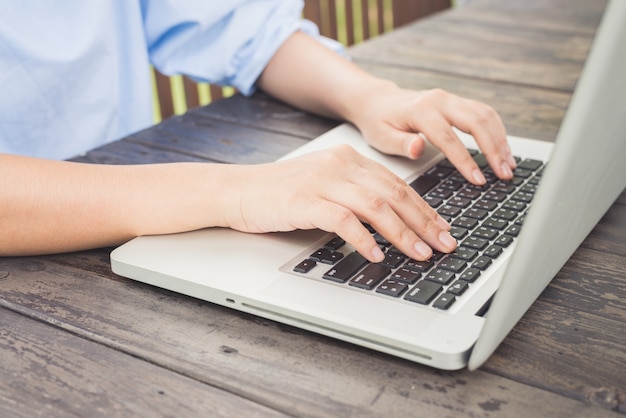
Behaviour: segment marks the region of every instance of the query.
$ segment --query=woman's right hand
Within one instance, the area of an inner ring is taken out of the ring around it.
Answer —
[[[358,252],[371,261],[376,262],[382,261],[384,256],[371,234],[362,223],[368,223],[405,254],[417,260],[424,260],[432,257],[432,248],[444,252],[452,252],[456,247],[456,242],[449,232],[450,226],[404,181],[381,165],[363,156],[349,146],[343,145],[277,163],[249,166],[238,166],[239,175],[235,175],[233,187],[228,188],[230,196],[223,201],[231,207],[227,209],[227,226],[237,230],[256,233],[318,228],[327,231],[336,233],[355,247]]]

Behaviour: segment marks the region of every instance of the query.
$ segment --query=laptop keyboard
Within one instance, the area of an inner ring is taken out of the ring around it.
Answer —
[[[379,263],[370,263],[336,235],[330,238],[317,249],[296,258],[292,273],[313,277],[367,291],[443,310],[447,310],[456,303],[489,266],[512,244],[518,235],[540,179],[544,166],[542,161],[516,158],[517,166],[512,181],[503,181],[497,178],[489,167],[484,155],[475,150],[469,150],[474,159],[483,172],[487,182],[485,186],[476,186],[466,181],[448,160],[444,160],[410,184],[438,213],[452,225],[451,234],[460,243],[453,253],[445,254],[436,251],[430,260],[420,261],[411,259],[400,252],[370,226],[366,225],[385,254],[385,259]]]

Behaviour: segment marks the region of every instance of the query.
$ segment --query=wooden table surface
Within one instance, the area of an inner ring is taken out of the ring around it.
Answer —
[[[604,417],[626,412],[626,192],[622,194],[487,363],[477,371],[444,372],[119,277],[110,272],[109,248],[77,253],[36,257],[0,258],[0,417],[58,416],[262,416],[397,417],[567,416]],[[511,134],[553,141],[605,5],[603,0],[477,0],[462,8],[440,14],[352,48],[349,52],[358,64],[405,87],[420,89],[437,87],[490,103],[500,112]],[[143,163],[186,160],[231,163],[270,162],[334,126],[335,122],[308,115],[259,94],[249,98],[236,97],[196,110],[96,150],[76,160],[99,163]]]

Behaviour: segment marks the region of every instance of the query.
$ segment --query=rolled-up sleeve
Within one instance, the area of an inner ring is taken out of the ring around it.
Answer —
[[[184,74],[198,81],[233,86],[247,96],[254,91],[256,81],[271,58],[284,41],[296,31],[300,30],[307,33],[337,52],[342,52],[343,48],[339,43],[320,36],[317,27],[312,23],[301,18],[303,2],[299,0],[228,0],[224,1],[176,0],[142,0],[142,9],[146,40],[151,61],[158,70],[165,74]]]

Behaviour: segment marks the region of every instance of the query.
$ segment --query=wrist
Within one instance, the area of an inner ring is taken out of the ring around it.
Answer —
[[[394,82],[387,80],[372,77],[365,82],[356,83],[351,93],[345,95],[342,117],[360,128],[367,120],[371,120],[375,115],[376,109],[379,109],[380,103],[380,97],[385,95],[392,91],[400,89]]]

